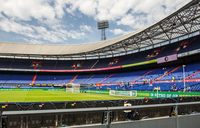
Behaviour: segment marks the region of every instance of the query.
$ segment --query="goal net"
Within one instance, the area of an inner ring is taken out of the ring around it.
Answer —
[[[66,92],[76,93],[80,93],[80,84],[68,83],[66,86]]]

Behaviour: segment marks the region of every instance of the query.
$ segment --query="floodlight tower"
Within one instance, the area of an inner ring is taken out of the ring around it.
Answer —
[[[102,20],[104,21],[99,21],[97,24],[98,29],[101,30],[101,40],[106,40],[106,36],[105,29],[108,28],[109,28],[109,24],[107,20]]]

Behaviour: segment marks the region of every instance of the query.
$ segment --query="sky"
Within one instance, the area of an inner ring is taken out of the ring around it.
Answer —
[[[106,34],[108,39],[114,38],[130,32],[134,32],[145,28],[155,23],[164,18],[189,2],[191,0],[0,0],[0,42],[34,43],[35,44],[70,44],[93,43],[99,41],[101,38],[101,34],[97,27],[97,21],[108,20],[109,22],[109,29],[106,30]]]

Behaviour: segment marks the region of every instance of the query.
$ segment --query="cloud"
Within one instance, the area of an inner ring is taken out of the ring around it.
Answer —
[[[53,20],[55,18],[55,14],[54,10],[50,4],[45,0],[0,0],[0,12],[6,15],[6,16],[20,20],[29,21],[33,18],[38,19],[42,19]]]
[[[73,0],[69,0],[65,3],[69,5],[69,6],[66,10],[71,13],[78,11],[87,16],[92,17],[95,21],[102,20],[109,20],[109,21],[117,23],[119,25],[123,25],[128,26],[134,29],[142,28],[146,26],[156,22],[160,20],[176,10],[191,0],[184,0],[186,1],[178,0],[141,0],[125,0],[127,1],[121,0]]]
[[[176,10],[183,5],[191,0],[141,0],[76,0],[13,0],[0,0],[0,30],[9,33],[15,33],[17,37],[18,35],[22,36],[22,40],[37,43],[41,42],[56,43],[62,43],[69,42],[72,40],[81,40],[81,42],[85,41],[90,38],[92,38],[88,35],[95,31],[91,24],[93,22],[104,20],[109,20],[114,27],[109,32],[114,35],[119,35],[127,33],[125,28],[129,27],[132,31],[143,28],[149,25],[158,21]],[[76,19],[74,24],[72,19]]]
[[[128,31],[125,31],[121,29],[117,28],[118,29],[115,29],[109,31],[115,35],[122,35],[128,33]]]
[[[133,15],[129,14],[126,15],[116,23],[118,23],[118,25],[124,25],[131,26],[135,24],[136,22],[136,20],[135,20]]]
[[[53,28],[47,29],[47,28],[42,26],[38,26],[21,23],[19,23],[13,20],[7,19],[1,19],[0,22],[0,29],[6,32],[11,32],[16,33],[23,36],[27,37],[29,39],[33,40],[37,40],[38,43],[40,40],[42,44],[42,42],[55,43],[60,43],[69,39],[79,39],[83,36],[85,36],[85,31],[66,30],[62,27],[64,26],[51,27]]]
[[[65,6],[65,0],[55,0],[54,11],[55,9],[55,14],[57,18],[62,18],[64,16],[65,12],[64,10]]]
[[[66,42],[71,39],[80,39],[87,35],[85,34],[91,31],[91,30],[90,26],[86,25],[80,26],[80,28],[70,29],[65,25],[61,22],[63,22],[63,16],[64,16],[66,12],[64,10],[65,4],[65,0],[59,0],[52,3],[48,0],[32,0],[34,1],[26,0],[28,1],[20,0],[0,0],[0,30],[10,33],[14,33],[18,35],[23,36],[23,40],[35,43],[35,42],[40,43],[38,42],[55,43],[62,43]]]
[[[81,31],[84,32],[92,32],[92,27],[87,25],[81,25],[80,28]]]
[[[126,0],[126,2],[125,2],[122,0],[83,0],[69,0],[65,3],[68,5],[68,8],[66,8],[67,12],[72,13],[77,10],[84,14],[85,15],[95,18],[97,20],[113,20],[119,18],[128,12],[132,5],[138,2],[135,0]]]
[[[94,16],[96,13],[97,0],[85,0],[87,1],[83,0],[75,0],[73,1],[69,0],[64,3],[68,5],[68,8],[66,8],[66,11],[71,14],[78,9],[79,11],[85,15],[90,16]]]

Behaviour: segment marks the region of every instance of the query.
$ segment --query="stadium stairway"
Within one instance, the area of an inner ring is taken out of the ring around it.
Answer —
[[[89,68],[92,69],[98,64],[99,60],[98,60]]]
[[[75,83],[73,82],[77,79],[78,75],[76,75],[68,82],[71,83]]]
[[[194,77],[200,73],[200,70],[199,70],[195,72],[186,77],[185,79],[190,79]]]
[[[129,83],[134,84],[137,80],[145,78],[145,76],[153,72],[153,70],[151,71],[149,71],[138,77],[134,79]]]
[[[31,85],[34,85],[37,78],[37,74],[34,74],[33,78],[32,79]]]
[[[166,76],[167,76],[179,69],[181,66],[179,66],[171,70],[166,72],[162,75],[154,80],[154,81],[158,81],[165,77]]]
[[[113,76],[115,75],[113,74],[111,74],[105,77],[103,77],[105,78],[98,83],[106,83],[107,80]]]

